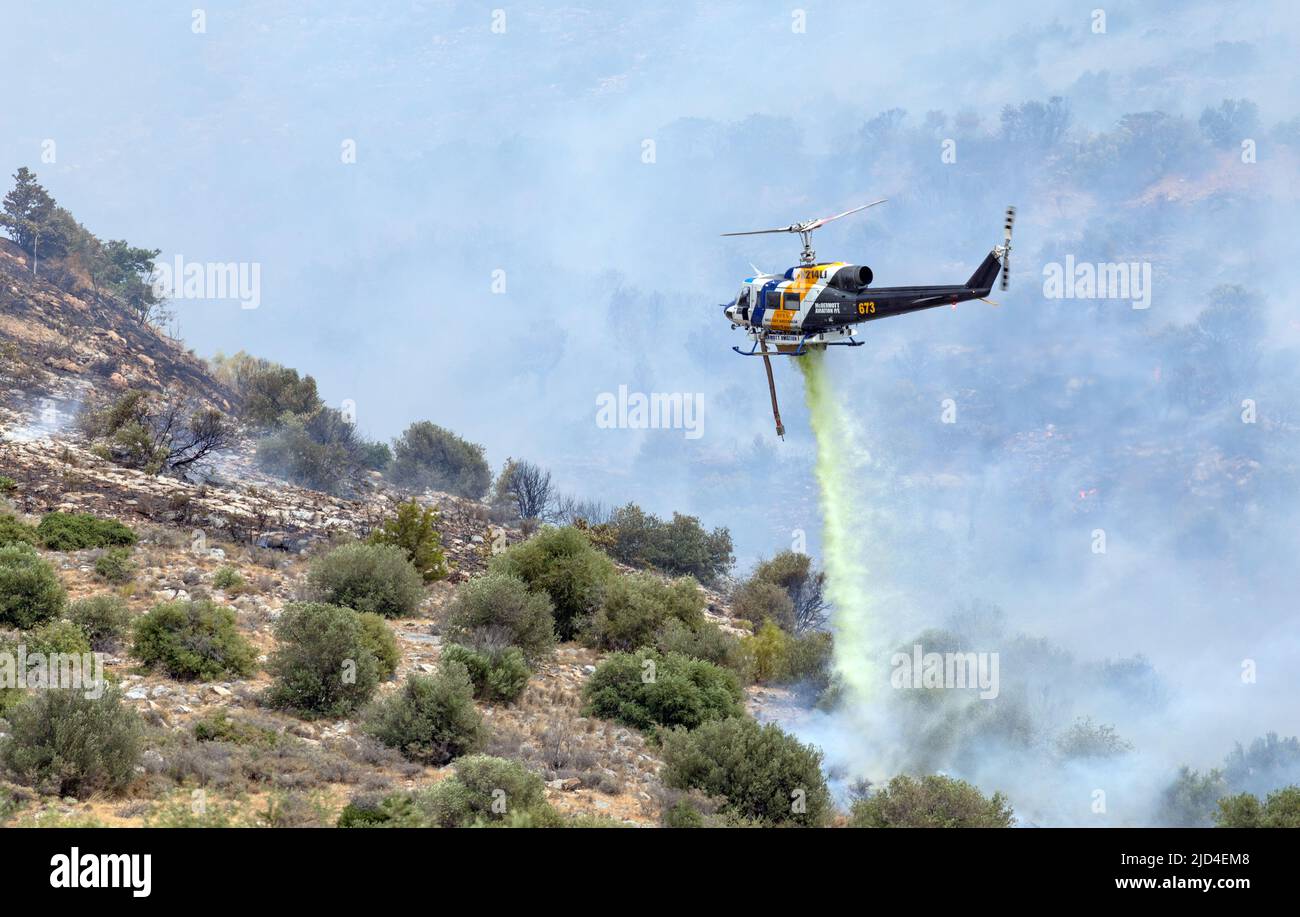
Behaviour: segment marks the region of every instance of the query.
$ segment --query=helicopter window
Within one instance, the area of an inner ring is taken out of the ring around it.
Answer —
[[[800,305],[800,295],[795,292],[786,292],[775,290],[767,292],[766,299],[768,309],[780,309],[797,310]]]

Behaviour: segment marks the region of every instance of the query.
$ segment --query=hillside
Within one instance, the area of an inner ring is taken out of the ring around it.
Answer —
[[[523,523],[495,520],[491,503],[433,490],[398,487],[373,470],[346,497],[299,486],[258,468],[255,434],[241,425],[204,475],[191,477],[122,466],[89,440],[74,420],[92,396],[179,387],[221,411],[238,412],[240,398],[192,354],[110,301],[100,303],[64,271],[62,286],[31,275],[26,255],[9,241],[0,241],[0,347],[5,355],[0,416],[0,513],[12,513],[12,525],[35,525],[49,514],[85,514],[122,523],[137,534],[126,581],[108,582],[99,564],[109,552],[100,547],[37,551],[56,573],[71,603],[112,594],[123,602],[134,625],[162,603],[208,601],[233,611],[236,629],[257,654],[255,667],[244,677],[175,678],[135,657],[128,633],[103,645],[105,671],[144,725],[143,751],[125,790],[62,794],[7,775],[0,785],[0,821],[17,825],[267,824],[332,826],[350,801],[421,791],[456,773],[455,766],[416,762],[362,734],[357,717],[302,717],[267,704],[268,664],[277,647],[275,628],[288,607],[308,596],[310,566],[337,545],[368,536],[410,498],[437,510],[436,527],[449,569],[446,577],[425,587],[417,608],[385,621],[399,649],[395,671],[378,686],[377,698],[396,694],[407,677],[439,671],[448,605],[463,585],[485,570],[492,554],[526,539]],[[659,779],[664,757],[649,733],[585,713],[583,688],[609,651],[567,640],[534,666],[524,691],[511,703],[476,703],[487,730],[483,752],[518,762],[546,781],[546,800],[561,817],[588,817],[637,826],[657,825],[674,796]],[[733,640],[749,633],[746,623],[733,621],[725,594],[701,587],[702,624]],[[781,688],[750,685],[745,696],[751,713],[794,704],[793,695]],[[232,736],[203,741],[195,738],[213,723],[234,724]],[[39,631],[9,629],[7,639],[31,642]],[[634,567],[612,564],[617,578],[634,575]]]
[[[150,325],[141,323],[109,296],[95,297],[89,280],[68,268],[58,271],[62,286],[47,280],[52,267],[33,277],[30,256],[10,240],[0,237],[0,384],[6,385],[5,401],[50,397],[64,401],[79,401],[79,394],[91,388],[123,391],[129,388],[160,390],[170,383],[178,383],[202,399],[226,411],[232,407],[233,394],[207,372],[204,362]]]

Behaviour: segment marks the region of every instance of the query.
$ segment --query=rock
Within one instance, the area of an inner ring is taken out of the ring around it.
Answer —
[[[140,688],[134,688],[127,692],[126,691],[125,697],[132,700],[146,700],[148,697],[147,691],[142,687]]]
[[[208,690],[212,693],[220,697],[231,697],[232,693],[229,689],[217,684],[208,685]]]

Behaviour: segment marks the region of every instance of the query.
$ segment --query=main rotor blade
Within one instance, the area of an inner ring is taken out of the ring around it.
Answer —
[[[880,199],[832,216],[816,219],[806,226],[809,230],[818,228],[830,222],[879,204],[886,202],[888,199]]]
[[[750,231],[721,233],[720,236],[737,236],[757,234],[788,232],[797,232],[796,228],[792,226],[787,227]]]

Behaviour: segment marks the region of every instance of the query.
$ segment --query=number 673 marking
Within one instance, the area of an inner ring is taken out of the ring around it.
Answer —
[[[876,310],[876,305],[873,300],[872,302],[858,303],[857,307],[859,315],[871,314],[875,314]]]

